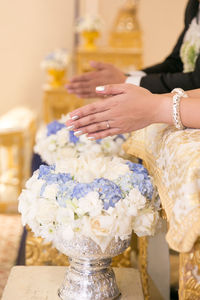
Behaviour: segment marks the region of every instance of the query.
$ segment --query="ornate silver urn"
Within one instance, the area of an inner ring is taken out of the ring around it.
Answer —
[[[118,299],[121,295],[117,285],[114,272],[110,265],[111,261],[111,258],[120,254],[130,245],[131,236],[124,240],[118,239],[117,241],[113,238],[103,253],[101,249],[93,240],[82,235],[77,235],[71,240],[58,239],[56,246],[57,249],[69,257],[70,265],[67,270],[63,283],[58,292],[59,297],[63,300],[111,300]]]

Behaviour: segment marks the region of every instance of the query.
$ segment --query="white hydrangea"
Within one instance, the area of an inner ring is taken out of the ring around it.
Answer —
[[[50,165],[55,164],[59,160],[63,160],[67,158],[75,158],[81,154],[89,154],[93,156],[120,156],[125,158],[127,157],[122,147],[124,140],[129,137],[129,134],[124,135],[119,137],[117,136],[107,137],[98,142],[94,141],[88,139],[86,135],[79,136],[79,140],[76,144],[70,143],[69,135],[69,131],[66,127],[59,130],[54,134],[47,136],[47,128],[44,124],[38,131],[36,137],[36,143],[34,148],[34,152],[40,155],[43,160]],[[62,116],[58,122],[64,124],[69,118],[69,114]]]
[[[88,214],[92,217],[94,217],[100,215],[103,209],[103,203],[99,201],[99,196],[97,192],[89,192],[84,198],[80,198],[78,201],[78,208],[76,209],[76,213],[81,216],[82,215]]]
[[[45,70],[53,69],[60,70],[66,69],[70,61],[70,56],[69,52],[65,49],[56,49],[55,51],[46,56],[42,62],[41,63],[41,68]]]
[[[57,162],[56,167],[56,171],[63,173],[68,173],[72,174],[77,181],[82,182],[92,182],[95,178],[99,178],[103,177],[107,179],[114,180],[130,171],[128,165],[124,163],[122,159],[118,157],[113,157],[113,158],[101,156],[91,158],[92,153],[88,155],[81,155],[80,157],[67,159]]]
[[[98,244],[101,248],[103,252],[113,238],[125,239],[134,230],[138,236],[152,235],[155,231],[158,215],[149,202],[141,195],[139,191],[133,188],[125,198],[118,201],[113,208],[110,206],[108,210],[104,209],[100,194],[96,191],[88,192],[85,197],[79,199],[73,198],[69,199],[65,197],[62,205],[66,207],[60,206],[57,200],[58,190],[58,184],[56,180],[52,181],[51,175],[48,183],[38,177],[39,172],[36,171],[26,184],[26,189],[23,190],[19,198],[19,211],[22,215],[22,221],[23,225],[28,224],[36,236],[41,236],[47,241],[53,243],[62,252],[62,246],[59,239],[66,240],[73,239],[74,234],[80,234],[90,238]],[[49,167],[43,167],[43,173],[39,174],[44,177],[49,168],[54,176],[57,172],[65,173],[69,173],[75,177],[79,182],[91,182],[95,178],[103,178],[112,179],[127,173],[129,170],[128,166],[122,158],[100,157],[91,160],[91,156],[76,158],[58,162],[55,171]]]
[[[77,22],[76,29],[77,32],[90,31],[100,31],[102,27],[103,22],[101,18],[99,16],[95,15],[88,14],[78,20]]]
[[[153,235],[155,232],[155,224],[157,223],[158,219],[158,213],[151,208],[148,208],[148,209],[141,211],[136,217],[134,221],[133,228],[134,232],[140,237],[140,236]]]

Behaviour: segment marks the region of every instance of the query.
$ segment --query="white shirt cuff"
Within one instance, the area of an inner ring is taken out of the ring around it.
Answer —
[[[133,84],[137,86],[140,86],[141,78],[145,76],[146,74],[145,72],[141,71],[132,71],[134,72],[129,72],[130,76],[128,76],[125,82],[126,83]]]

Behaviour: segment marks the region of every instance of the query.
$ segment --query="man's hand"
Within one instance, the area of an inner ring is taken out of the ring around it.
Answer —
[[[95,88],[98,86],[100,86],[108,84],[113,84],[124,83],[126,79],[126,77],[123,72],[118,69],[111,64],[104,63],[98,62],[91,62],[91,67],[95,69],[94,71],[85,73],[79,76],[77,76],[71,79],[69,84],[66,87],[69,93],[76,94],[78,97],[83,98],[90,98],[99,97],[97,96]]]

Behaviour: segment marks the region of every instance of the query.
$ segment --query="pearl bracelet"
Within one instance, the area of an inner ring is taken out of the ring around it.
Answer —
[[[182,123],[181,121],[180,112],[180,101],[182,97],[185,98],[189,97],[188,96],[183,89],[179,88],[176,88],[172,90],[171,93],[174,93],[173,98],[173,121],[174,125],[177,129],[182,130],[186,128]]]

